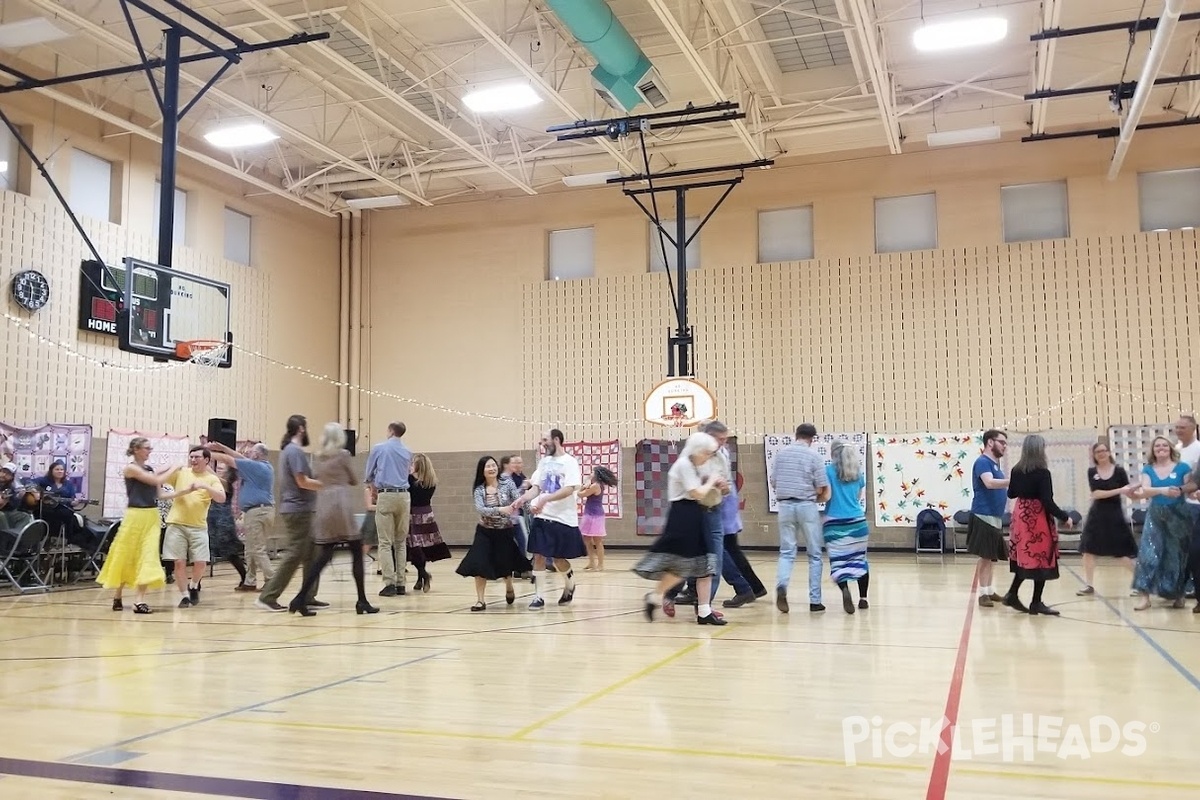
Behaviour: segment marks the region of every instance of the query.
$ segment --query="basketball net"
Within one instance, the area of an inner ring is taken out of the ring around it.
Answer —
[[[206,368],[201,372],[208,378],[215,376],[217,368],[223,363],[230,345],[226,343],[216,343],[211,346],[193,345],[188,360],[195,365]]]

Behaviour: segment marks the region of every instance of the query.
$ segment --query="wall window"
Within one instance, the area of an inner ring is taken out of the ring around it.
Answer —
[[[548,276],[550,280],[569,280],[595,277],[595,240],[593,227],[578,228],[549,231],[548,244]]]
[[[225,245],[224,254],[227,260],[246,265],[251,265],[251,220],[250,216],[229,208],[224,208]]]
[[[1067,185],[1065,181],[1006,186],[1001,188],[1003,216],[1004,242],[1018,242],[1069,237],[1069,219]]]
[[[1200,228],[1200,168],[1138,174],[1139,196],[1139,206],[1142,231],[1155,231]]]
[[[813,231],[813,206],[802,207],[765,211],[760,211],[758,215],[758,263],[766,263],[805,260],[814,258]]]
[[[885,253],[933,249],[937,247],[937,217],[936,194],[925,194],[875,199],[875,232],[877,253]]]
[[[186,224],[187,210],[187,192],[176,188],[175,195],[173,225],[173,245],[184,245],[188,243],[186,237],[187,228]],[[159,228],[160,212],[161,182],[155,181],[155,188],[153,214],[153,235],[157,238]]]
[[[76,215],[89,217],[108,222],[118,222],[118,216],[115,212],[117,205],[114,201],[114,188],[116,184],[114,177],[114,165],[110,162],[78,149],[71,149],[69,202],[72,210]]]
[[[0,191],[18,191],[18,167],[21,151],[16,138],[6,126],[0,124]]]
[[[660,244],[660,230],[651,222],[649,226],[649,252],[651,272],[663,272],[668,265],[674,271],[677,267],[677,253],[674,245],[663,236]],[[698,269],[700,265],[700,236],[695,236],[687,247],[685,254],[686,269]],[[701,220],[700,216],[685,219],[686,235],[691,238],[699,227]],[[675,233],[675,223],[674,216],[662,220],[663,226],[673,238]],[[666,250],[666,261],[664,266],[663,253],[664,245]]]

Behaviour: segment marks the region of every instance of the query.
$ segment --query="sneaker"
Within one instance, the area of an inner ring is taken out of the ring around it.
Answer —
[[[990,595],[980,595],[978,599],[978,603],[980,607],[993,607],[994,603]]]
[[[685,591],[678,594],[675,599],[676,604],[693,606],[697,605],[697,598],[696,593]]]
[[[199,605],[200,601],[200,587],[190,588],[189,586],[188,592],[190,604],[194,606]]]
[[[273,612],[283,612],[287,611],[287,608],[275,601],[268,603],[258,599],[254,604],[256,608]]]
[[[1089,585],[1077,591],[1076,594],[1078,596],[1087,596],[1094,595],[1095,591],[1093,587]]]
[[[572,602],[575,589],[573,585],[569,590],[565,590],[558,601],[558,605],[566,605]]]
[[[789,613],[789,606],[787,598],[787,590],[783,586],[776,589],[776,605],[778,610],[782,613]]]
[[[539,609],[543,609],[545,605],[544,599],[540,597],[535,597],[533,601],[530,603],[529,608],[535,610]]]
[[[177,607],[180,608],[189,608],[192,604],[188,596],[182,596]]]
[[[810,613],[816,613],[823,612],[827,609],[823,604],[819,603],[810,603]],[[852,611],[848,613],[853,613]]]

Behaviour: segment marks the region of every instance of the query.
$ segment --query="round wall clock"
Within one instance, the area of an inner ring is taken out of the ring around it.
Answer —
[[[41,273],[35,270],[26,270],[16,274],[13,278],[11,286],[12,296],[19,306],[30,311],[37,311],[46,305],[50,298],[50,288],[47,278]]]

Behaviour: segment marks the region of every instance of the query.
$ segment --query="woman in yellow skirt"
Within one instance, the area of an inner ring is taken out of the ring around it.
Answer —
[[[159,490],[167,473],[160,475],[145,463],[152,449],[147,438],[137,437],[130,441],[127,453],[133,460],[124,468],[123,475],[128,498],[128,507],[97,580],[105,589],[116,589],[112,606],[114,611],[123,611],[122,596],[123,589],[130,586],[136,587],[134,614],[148,614],[153,612],[145,601],[147,590],[165,585],[165,576],[159,552],[160,545],[161,519],[157,505]]]

